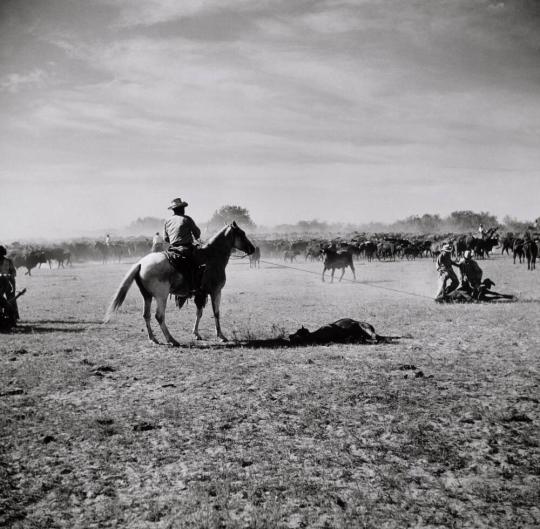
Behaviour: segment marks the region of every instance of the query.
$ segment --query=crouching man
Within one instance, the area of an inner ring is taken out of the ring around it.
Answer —
[[[469,289],[477,293],[482,282],[483,271],[478,264],[472,257],[472,252],[468,250],[464,252],[463,257],[458,264],[460,272],[460,288],[467,290]]]
[[[15,325],[19,317],[17,303],[15,298],[16,294],[16,284],[15,280],[16,274],[16,270],[12,261],[6,257],[7,251],[5,247],[0,245],[0,307],[1,315],[7,319],[11,325]]]

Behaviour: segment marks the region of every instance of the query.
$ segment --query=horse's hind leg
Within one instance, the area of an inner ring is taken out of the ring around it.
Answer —
[[[165,312],[167,300],[167,295],[164,296],[156,297],[156,302],[157,306],[155,316],[168,343],[173,346],[179,346],[180,344],[173,338],[168,329],[165,322]]]
[[[143,294],[144,298],[144,306],[143,317],[145,321],[146,326],[149,340],[156,344],[160,344],[156,338],[151,327],[151,310],[152,296],[148,294]]]
[[[339,282],[341,282],[345,272],[345,268],[344,266],[341,270],[341,275],[339,279]]]
[[[223,335],[220,324],[220,310],[221,292],[219,291],[212,294],[211,297],[212,306],[215,320],[216,334],[217,337],[220,341],[225,342],[229,340]]]

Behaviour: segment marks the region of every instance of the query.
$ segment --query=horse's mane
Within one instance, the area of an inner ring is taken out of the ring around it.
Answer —
[[[216,241],[216,239],[223,235],[226,230],[232,226],[228,225],[227,225],[222,228],[207,241],[202,247],[204,249]]]

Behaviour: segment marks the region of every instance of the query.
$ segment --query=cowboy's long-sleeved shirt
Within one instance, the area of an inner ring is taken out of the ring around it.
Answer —
[[[194,239],[198,239],[202,233],[191,217],[178,215],[174,215],[165,222],[164,231],[164,237],[165,241],[170,243],[171,246],[181,246],[193,244]]]

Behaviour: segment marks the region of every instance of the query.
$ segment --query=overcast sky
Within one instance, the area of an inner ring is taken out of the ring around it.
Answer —
[[[430,212],[444,215],[455,209],[483,210],[525,218],[540,217],[540,3],[535,0],[308,0],[1,0],[0,10],[0,239],[33,236],[70,236],[89,230],[123,226],[140,216],[166,216],[169,200],[178,195],[190,203],[189,214],[202,223],[222,204],[238,204],[249,208],[256,223],[270,225],[312,218],[348,222],[388,221],[416,213]]]

